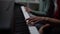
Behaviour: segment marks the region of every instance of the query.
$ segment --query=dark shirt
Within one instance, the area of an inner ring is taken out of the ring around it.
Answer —
[[[60,34],[60,23],[56,23],[58,24],[55,24],[54,28],[53,26],[51,31],[50,34]],[[54,18],[60,20],[60,0],[57,0],[57,9],[55,15],[54,13]]]

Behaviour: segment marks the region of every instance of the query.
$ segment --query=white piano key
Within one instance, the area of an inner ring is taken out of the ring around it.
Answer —
[[[39,33],[35,26],[28,26],[29,30],[31,34],[39,34]],[[25,6],[21,6],[21,8],[23,12],[23,14],[25,18],[26,19],[30,18],[29,14],[27,13],[24,7]],[[27,21],[26,20],[26,22],[27,22]]]
[[[28,26],[31,34],[39,34],[39,33],[35,26]]]
[[[23,12],[25,19],[31,18],[30,17],[28,13],[27,13],[24,7],[25,6],[21,6],[21,8]]]

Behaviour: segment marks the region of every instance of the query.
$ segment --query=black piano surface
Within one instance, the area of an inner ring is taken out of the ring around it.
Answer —
[[[12,7],[12,8],[14,11],[11,11],[11,13],[9,13],[6,15],[5,20],[7,20],[7,21],[3,22],[3,25],[4,23],[7,25],[9,25],[9,27],[8,28],[2,28],[0,27],[0,34],[31,34],[29,33],[28,26],[26,25],[25,18],[24,18],[21,8],[20,8],[22,5],[21,4],[18,4],[16,3],[14,4],[14,8]],[[8,14],[12,14],[7,17]],[[11,18],[8,18],[10,16]],[[3,17],[2,15],[0,15],[1,16]],[[6,19],[6,18],[8,18],[8,19]],[[5,22],[7,22],[6,24]],[[11,16],[11,15],[13,15]],[[1,19],[0,20],[1,21]],[[3,15],[4,15],[4,14]],[[2,20],[3,21],[3,20]],[[7,24],[8,23],[8,24]],[[0,25],[1,26],[1,25]]]
[[[15,20],[15,33],[18,34],[30,34],[28,28],[28,26],[26,24],[25,19],[22,12],[21,7],[23,5],[19,4],[15,4],[14,8],[15,6],[14,11],[15,16],[14,14]]]

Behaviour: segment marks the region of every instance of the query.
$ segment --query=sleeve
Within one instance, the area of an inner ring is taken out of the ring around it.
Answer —
[[[32,12],[39,15],[46,15],[48,11],[50,4],[49,0],[44,1],[40,0],[39,9],[41,11],[35,11],[33,10]]]

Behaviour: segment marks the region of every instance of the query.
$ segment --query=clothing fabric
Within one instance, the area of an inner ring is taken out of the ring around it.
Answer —
[[[33,10],[32,12],[39,15],[46,15],[48,11],[50,4],[50,0],[38,0],[40,1],[39,6],[39,11],[35,11]]]
[[[57,0],[54,0],[55,9],[53,10],[56,11],[57,9]]]
[[[56,19],[59,19],[60,21],[60,0],[56,0],[57,6],[57,8],[54,14],[54,18]],[[56,23],[52,28],[51,32],[49,33],[52,34],[60,34],[60,24],[58,23]]]
[[[50,0],[50,5],[46,16],[49,17],[53,17],[54,13],[55,5],[54,4],[54,0]]]
[[[60,11],[60,0],[57,0],[57,9],[54,15],[54,19],[55,18],[59,19],[60,17],[59,18],[60,14],[59,15]]]

